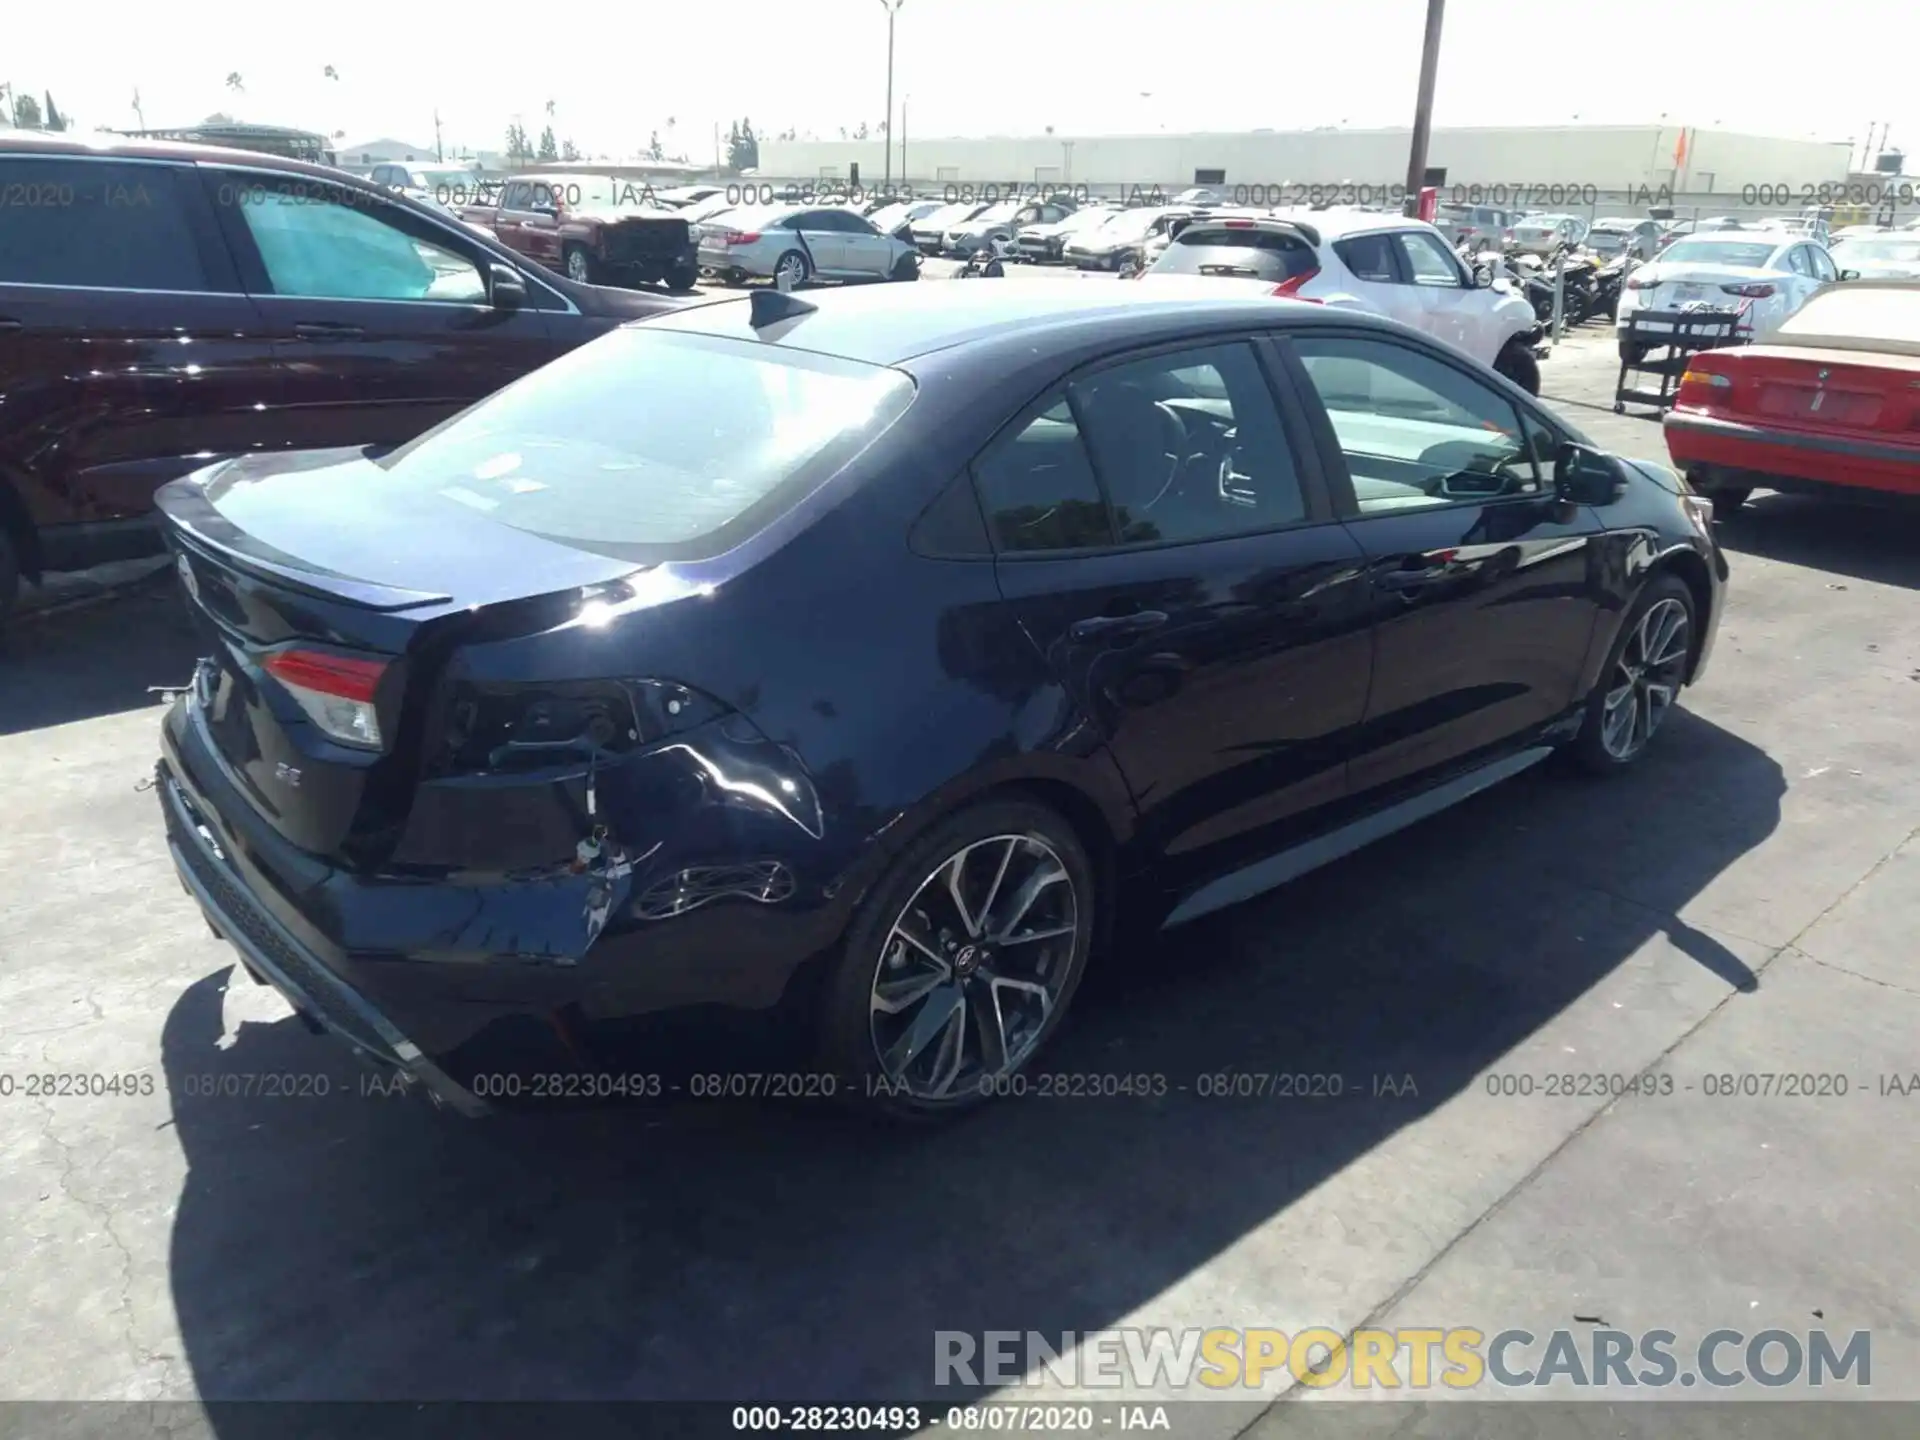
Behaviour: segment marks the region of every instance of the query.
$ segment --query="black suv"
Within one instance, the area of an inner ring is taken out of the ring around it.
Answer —
[[[622,322],[689,303],[669,296],[582,285],[555,274],[437,208],[332,169],[250,152],[146,140],[105,145],[54,135],[0,136],[0,616],[14,600],[20,580],[159,550],[149,511],[157,486],[220,458],[254,452],[400,444],[548,360]]]

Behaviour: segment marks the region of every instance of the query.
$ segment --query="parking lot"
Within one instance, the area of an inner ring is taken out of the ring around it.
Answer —
[[[186,680],[196,651],[166,577],[27,619],[0,641],[0,1052],[0,1072],[127,1076],[118,1094],[3,1100],[0,1397],[44,1400],[572,1398],[882,1401],[932,1397],[935,1330],[1404,1325],[1593,1329],[1873,1332],[1872,1398],[1920,1400],[1920,1249],[1911,1214],[1920,1186],[1920,1094],[1900,1093],[1920,1064],[1920,758],[1920,518],[1763,494],[1722,530],[1734,572],[1714,666],[1643,765],[1610,783],[1533,771],[1353,857],[1093,971],[1048,1069],[1166,1076],[1165,1095],[1010,1100],[948,1130],[896,1132],[811,1109],[728,1102],[461,1120],[415,1097],[366,1094],[357,1067],[236,970],[174,877],[151,792],[158,687]],[[1657,426],[1611,413],[1613,346],[1604,324],[1565,342],[1543,366],[1543,395],[1603,446],[1662,455]],[[1292,1433],[1320,1407],[1219,1402],[1180,1411],[1181,1434]],[[1219,1097],[1202,1078],[1233,1072],[1340,1076],[1337,1098]],[[1674,1077],[1670,1094],[1547,1093],[1556,1075],[1632,1077],[1650,1069]],[[1738,1076],[1844,1075],[1845,1095],[1748,1094]],[[323,1074],[301,1097],[221,1095],[223,1077]],[[1639,1419],[1615,1407],[1606,1434],[1679,1432],[1671,1410]]]

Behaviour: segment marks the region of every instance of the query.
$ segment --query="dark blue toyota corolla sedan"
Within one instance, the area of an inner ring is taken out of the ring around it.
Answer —
[[[207,655],[166,718],[157,787],[178,871],[215,929],[310,1022],[467,1112],[498,1098],[659,1093],[631,1042],[755,1019],[805,1045],[808,1060],[763,1093],[836,1094],[919,1115],[965,1109],[1032,1064],[1115,929],[1177,923],[1259,893],[1561,750],[1600,772],[1632,765],[1709,658],[1727,572],[1704,502],[1664,467],[1607,456],[1491,371],[1397,324],[1302,302],[1040,282],[753,294],[611,332],[396,450],[237,459],[165,488],[160,508]]]

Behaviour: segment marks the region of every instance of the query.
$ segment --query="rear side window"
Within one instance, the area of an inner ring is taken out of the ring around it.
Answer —
[[[1285,233],[1194,224],[1182,230],[1152,268],[1154,273],[1222,276],[1262,280],[1278,284],[1318,269],[1316,254],[1305,241]]]
[[[1391,240],[1387,234],[1361,235],[1335,242],[1334,251],[1358,279],[1389,283],[1395,282],[1397,278],[1391,255]]]
[[[788,349],[696,335],[623,328],[574,350],[380,460],[399,491],[470,507],[504,525],[582,549],[644,564],[716,554],[744,540],[844,465],[906,410],[915,392],[908,376],[891,369]]]
[[[1084,441],[1064,394],[1042,401],[1042,410],[997,442],[974,464],[974,480],[997,548],[1003,552],[1051,551],[1108,547],[1115,543],[1109,513],[1093,472]]]
[[[0,283],[164,291],[205,291],[210,283],[185,207],[187,193],[180,172],[171,167],[86,160],[0,159]]]
[[[434,301],[473,305],[484,302],[487,288],[476,263],[444,246],[408,233],[408,212],[357,190],[338,190],[303,180],[255,182],[238,173],[216,191],[221,204],[234,206],[255,244],[273,292],[277,295],[345,299]]]

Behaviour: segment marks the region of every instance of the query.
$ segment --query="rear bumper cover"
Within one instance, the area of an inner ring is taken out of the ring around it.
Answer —
[[[1803,482],[1816,486],[1920,496],[1920,445],[1896,445],[1807,432],[1764,428],[1705,415],[1674,411],[1665,416],[1664,426],[1669,454],[1681,469],[1706,467],[1755,477],[1756,482]]]
[[[203,797],[197,797],[164,758],[157,767],[155,786],[163,811],[169,848],[182,884],[198,900],[210,923],[237,949],[250,971],[273,986],[302,1015],[340,1040],[358,1055],[384,1069],[397,1070],[422,1084],[433,1099],[471,1117],[488,1113],[487,1104],[440,1069],[385,1014],[326,965],[254,899],[216,829],[218,822]]]

